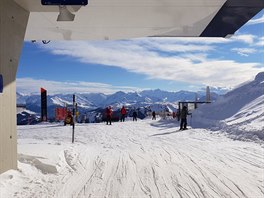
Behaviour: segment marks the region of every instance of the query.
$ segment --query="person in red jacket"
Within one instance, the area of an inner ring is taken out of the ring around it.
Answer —
[[[112,114],[112,110],[111,106],[110,106],[106,108],[106,120],[107,124],[106,122],[107,126],[109,122],[110,126],[111,124]]]
[[[124,105],[121,109],[121,122],[124,122],[125,120],[126,113],[127,113],[125,108]]]

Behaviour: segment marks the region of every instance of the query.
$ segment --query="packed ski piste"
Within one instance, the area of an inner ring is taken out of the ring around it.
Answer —
[[[179,115],[180,121],[172,116],[165,119],[155,112],[143,119],[139,119],[135,113],[132,117],[124,116],[127,112],[122,109],[122,122],[111,121],[111,110],[108,109],[107,122],[95,123],[77,123],[75,127],[75,142],[71,143],[72,133],[72,126],[63,126],[63,123],[45,123],[34,125],[18,126],[18,169],[8,171],[0,175],[0,198],[17,197],[21,198],[32,197],[45,197],[70,198],[74,197],[119,198],[169,197],[190,198],[204,197],[216,198],[220,197],[243,198],[264,198],[264,73],[259,73],[254,80],[231,91],[213,103],[200,105],[197,109],[191,112],[187,110],[183,114]]]

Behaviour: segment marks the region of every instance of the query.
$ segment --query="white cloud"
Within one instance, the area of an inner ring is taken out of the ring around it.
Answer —
[[[151,79],[159,79],[182,82],[192,84],[201,84],[222,87],[231,87],[253,78],[257,73],[263,70],[263,66],[258,63],[240,63],[233,60],[225,60],[209,59],[206,54],[197,53],[198,46],[192,44],[183,46],[178,44],[177,48],[183,48],[183,50],[173,48],[172,43],[179,39],[158,39],[156,44],[152,38],[150,39],[143,39],[116,41],[100,42],[84,42],[80,41],[76,42],[56,42],[43,46],[54,54],[70,56],[82,62],[100,64],[112,67],[113,66],[122,68],[131,72],[144,74]],[[235,37],[235,40],[240,40],[247,43],[253,42],[253,35],[240,35]],[[182,53],[169,54],[167,53],[171,48],[178,52],[196,52],[191,54]],[[214,48],[202,45],[202,50],[198,52],[205,52]],[[166,53],[159,53],[164,50]]]
[[[230,38],[231,40],[243,42],[248,44],[252,44],[254,43],[254,39],[257,37],[255,35],[247,34],[243,34],[239,35],[240,34],[236,35],[235,35]]]
[[[249,54],[252,54],[257,52],[258,51],[252,48],[232,48],[231,51],[237,52],[239,55],[244,56],[249,56]]]
[[[255,44],[258,46],[264,46],[264,37],[260,37],[257,43]]]
[[[162,37],[154,38],[156,37],[153,38],[135,39],[141,41],[144,43],[149,42],[153,43],[166,44],[177,44],[181,43],[188,44],[192,43],[193,44],[215,44],[228,43],[232,41],[229,39],[218,37],[171,37],[173,38]]]
[[[231,88],[229,87],[224,87],[226,88],[220,87],[216,87],[210,86],[210,92],[214,92],[222,95],[228,92],[229,91],[231,91]],[[202,89],[201,87],[199,91],[206,92],[206,87],[203,87]]]
[[[262,17],[255,19],[250,20],[247,24],[248,25],[252,25],[257,24],[264,23],[264,15],[262,15]]]
[[[75,93],[101,93],[110,94],[119,91],[129,92],[140,91],[141,89],[136,87],[116,86],[114,86],[109,84],[90,82],[67,82],[51,81],[38,79],[26,78],[18,78],[16,84],[18,93],[22,93],[27,94],[32,93],[30,94],[35,94],[40,92],[40,86],[48,90],[48,94],[52,94]]]
[[[214,50],[214,48],[213,46],[203,45],[185,44],[178,44],[170,43],[172,44],[164,43],[166,44],[158,43],[154,43],[147,47],[151,50],[152,49],[153,49],[165,52],[171,52],[169,53],[180,52],[205,52],[209,51]]]

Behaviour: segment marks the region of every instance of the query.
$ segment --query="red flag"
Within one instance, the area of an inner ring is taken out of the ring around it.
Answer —
[[[42,88],[40,89],[41,93],[42,93],[46,91],[44,88]]]

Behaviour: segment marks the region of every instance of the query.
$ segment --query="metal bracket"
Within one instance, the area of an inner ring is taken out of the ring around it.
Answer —
[[[0,93],[3,93],[3,77],[1,73],[0,76]]]

